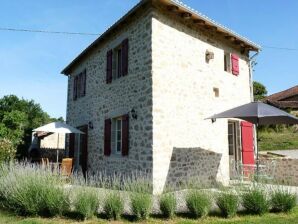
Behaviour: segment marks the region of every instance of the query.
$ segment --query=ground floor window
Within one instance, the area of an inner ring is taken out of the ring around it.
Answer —
[[[112,119],[111,137],[111,148],[114,153],[119,154],[121,153],[122,149],[122,124],[123,120],[121,116],[120,118],[116,118]]]

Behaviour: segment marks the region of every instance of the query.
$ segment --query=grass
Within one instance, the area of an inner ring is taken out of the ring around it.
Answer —
[[[291,129],[284,129],[284,130],[280,132],[273,131],[260,131],[259,134],[259,146],[261,151],[280,150],[298,149],[298,132],[295,132]]]
[[[148,220],[139,222],[132,222],[135,223],[155,223],[160,224],[164,223],[191,224],[197,223],[200,224],[256,224],[260,223],[265,224],[296,224],[298,219],[298,206],[292,212],[288,214],[282,213],[278,214],[272,213],[265,214],[264,216],[253,216],[244,214],[240,214],[232,219],[219,218],[217,213],[212,215],[211,216],[201,220],[202,219],[195,220],[179,214],[174,219],[170,220],[163,219],[151,217]],[[75,221],[67,219],[53,218],[49,219],[41,218],[30,218],[20,217],[14,216],[9,213],[0,210],[0,223],[3,224],[68,224],[72,223],[76,224],[91,224],[106,223],[110,223],[110,221],[98,218],[94,218],[85,222]],[[127,219],[123,219],[121,220],[114,223],[132,223]]]

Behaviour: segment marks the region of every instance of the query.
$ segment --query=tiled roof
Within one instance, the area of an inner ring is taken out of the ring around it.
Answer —
[[[298,95],[298,85],[296,86],[295,86],[286,90],[273,94],[267,97],[266,96],[266,100],[273,101],[278,101],[291,97]]]
[[[133,14],[140,8],[144,5],[149,2],[153,2],[156,4],[162,4],[170,6],[175,6],[179,8],[183,12],[189,13],[194,19],[198,19],[204,21],[206,25],[211,26],[215,28],[220,32],[231,37],[236,41],[243,45],[248,47],[248,50],[259,51],[261,47],[253,42],[222,25],[218,23],[188,6],[182,2],[177,0],[140,0],[140,2],[136,5],[122,17],[114,24],[110,27],[101,35],[90,45],[75,58],[67,67],[63,69],[62,74],[69,75],[74,67],[100,42],[113,30],[123,23],[127,18]]]

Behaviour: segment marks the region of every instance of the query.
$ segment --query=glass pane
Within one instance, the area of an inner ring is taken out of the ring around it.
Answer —
[[[121,126],[122,122],[121,120],[117,120],[117,130],[121,130]]]
[[[117,141],[120,141],[121,139],[121,131],[118,131],[117,134]]]
[[[117,142],[117,152],[120,152],[121,150],[121,142]]]

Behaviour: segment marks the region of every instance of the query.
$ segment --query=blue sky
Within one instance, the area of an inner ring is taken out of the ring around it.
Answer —
[[[11,32],[0,31],[0,65],[1,69],[0,76],[0,97],[10,94],[14,94],[27,99],[32,99],[41,104],[42,108],[54,117],[65,117],[66,107],[66,99],[67,77],[60,74],[61,70],[76,56],[94,40],[95,36],[52,35],[48,34]],[[0,0],[0,27],[12,28],[97,33],[102,33],[134,5],[139,1],[137,0],[88,0],[84,1],[74,0],[66,0],[62,1],[54,0],[43,1],[29,0],[24,1],[14,0]],[[298,49],[298,1],[292,0],[283,1],[279,0],[252,0],[248,1],[228,0],[183,0],[186,4],[244,36],[263,46],[285,47]],[[278,50],[264,47],[257,59],[258,63],[255,69],[254,79],[266,85],[270,94],[298,84],[297,60],[298,56],[298,51]]]

